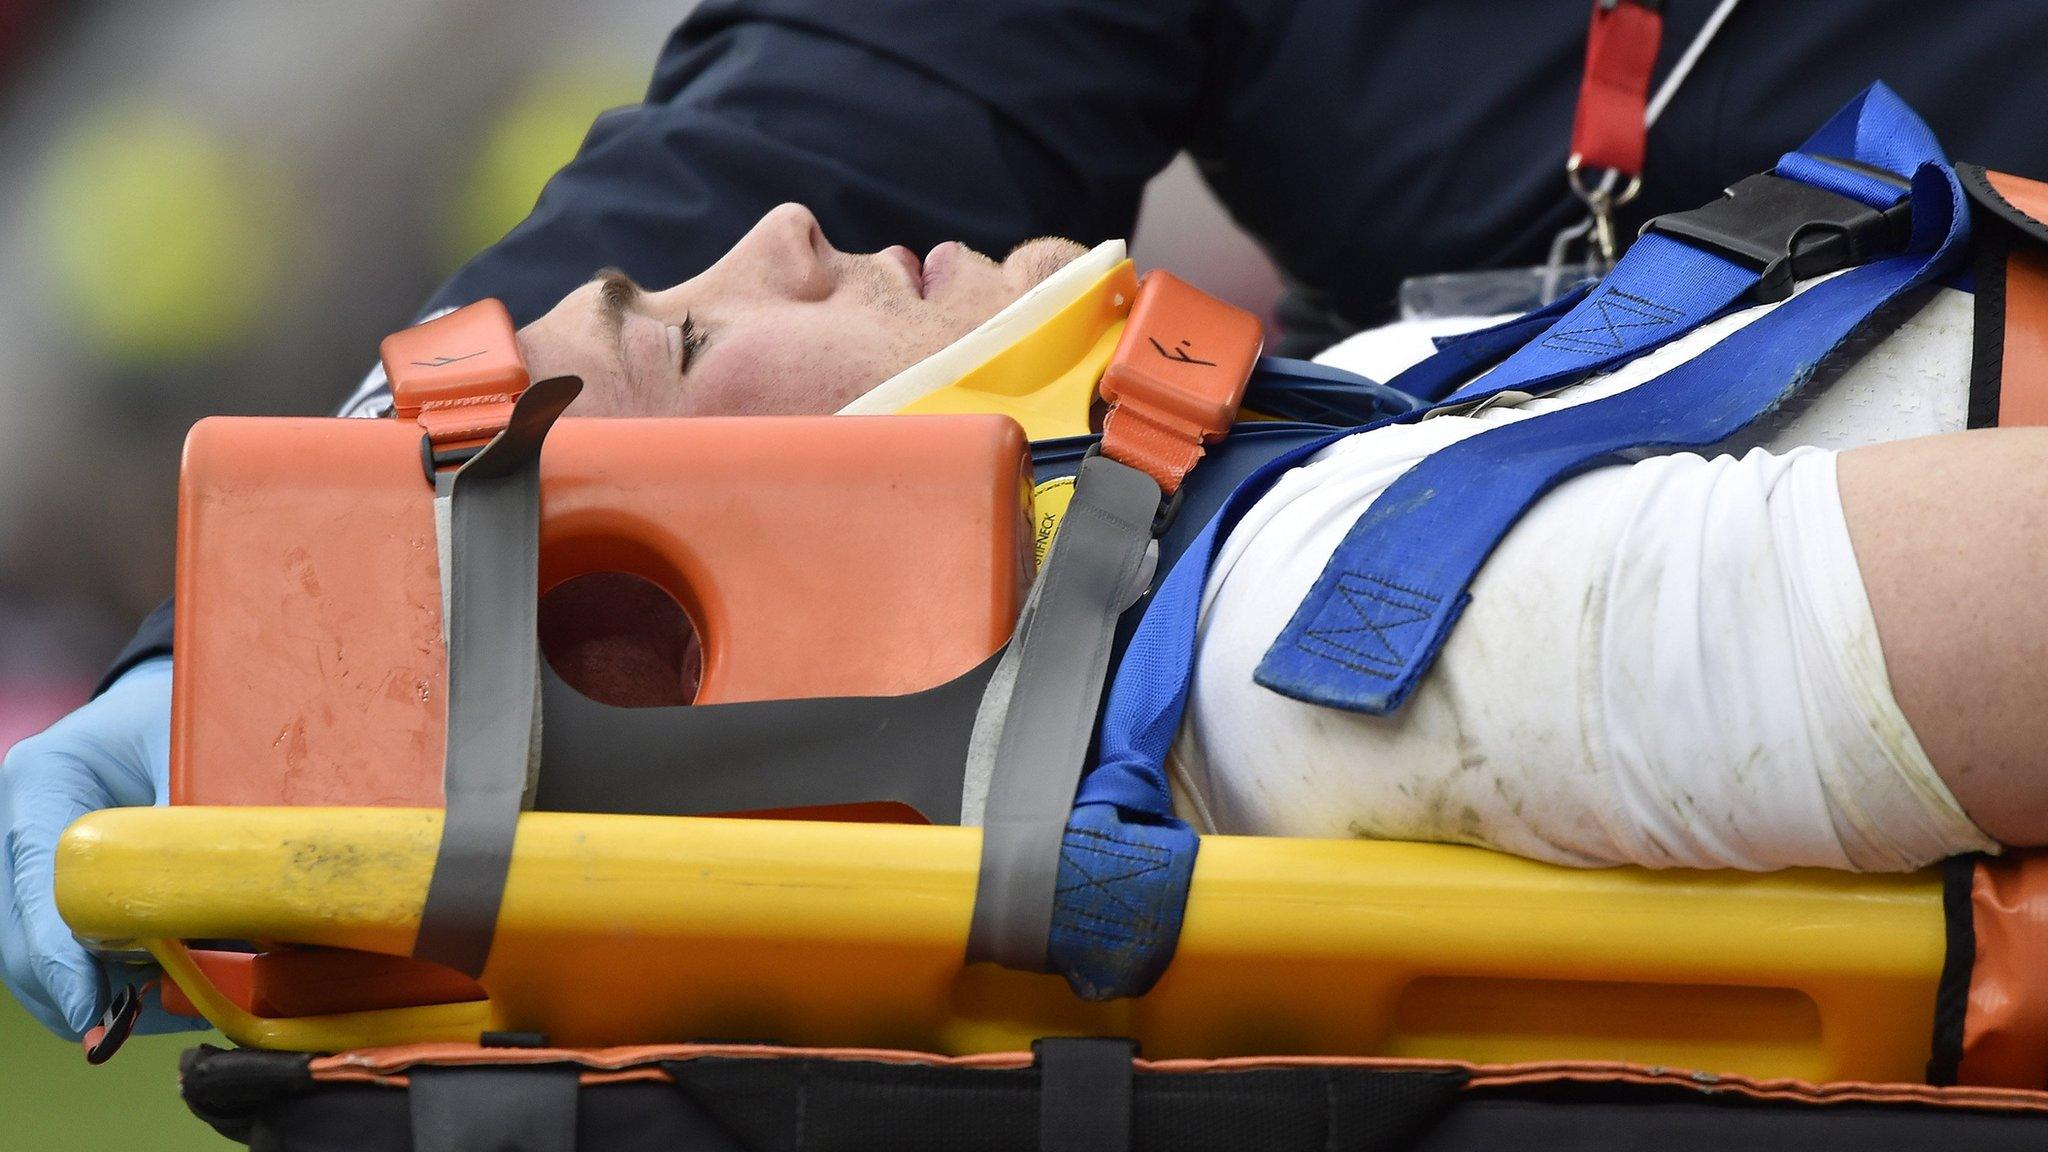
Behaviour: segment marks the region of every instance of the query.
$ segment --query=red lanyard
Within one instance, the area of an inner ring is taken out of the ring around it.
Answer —
[[[1594,0],[1585,64],[1571,139],[1571,165],[1574,170],[1607,169],[1630,181],[1642,174],[1647,136],[1646,117],[1652,77],[1662,40],[1663,28],[1662,0]]]
[[[1574,193],[1587,205],[1590,216],[1577,235],[1592,234],[1590,257],[1597,259],[1600,272],[1612,267],[1619,249],[1613,221],[1614,210],[1632,200],[1640,190],[1647,138],[1650,83],[1661,44],[1663,29],[1662,0],[1593,0],[1587,52],[1565,174]],[[1558,262],[1558,245],[1567,242],[1562,232],[1553,246],[1552,265]],[[1590,185],[1586,174],[1599,173]]]
[[[1588,207],[1588,219],[1563,229],[1553,240],[1542,293],[1547,303],[1562,282],[1568,250],[1584,241],[1587,245],[1587,265],[1601,274],[1611,267],[1620,249],[1614,226],[1614,210],[1634,199],[1641,187],[1648,131],[1673,98],[1740,0],[1720,0],[1674,65],[1661,88],[1651,97],[1651,81],[1662,43],[1665,0],[1593,0],[1584,72],[1575,114],[1566,173],[1572,191]]]

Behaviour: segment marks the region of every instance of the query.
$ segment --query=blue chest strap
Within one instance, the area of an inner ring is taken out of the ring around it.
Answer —
[[[1527,506],[1556,483],[1629,447],[1706,446],[1727,438],[1805,384],[1818,364],[1884,304],[1941,273],[1968,243],[1960,189],[1926,126],[1880,84],[1853,101],[1799,151],[1782,159],[1774,176],[1845,196],[1877,216],[1898,212],[1902,184],[1910,186],[1911,229],[1903,255],[1868,264],[1812,288],[1685,366],[1624,394],[1492,429],[1426,459],[1388,490],[1359,521],[1259,670],[1259,680],[1292,696],[1348,707],[1397,707],[1442,644],[1477,567]],[[1300,445],[1254,471],[1230,494],[1158,588],[1118,667],[1103,713],[1096,768],[1083,780],[1071,821],[1052,951],[1078,992],[1095,997],[1140,994],[1162,973],[1172,953],[1198,844],[1194,832],[1174,817],[1164,764],[1189,696],[1201,596],[1219,543],[1277,478],[1344,436],[1423,417],[1419,410]],[[1536,313],[1457,340],[1390,383],[1424,400],[1464,402],[1505,390],[1540,392],[1572,383],[1668,342],[1746,299],[1788,291],[1790,278],[1819,274],[1809,265],[1772,267],[1726,218],[1681,213],[1680,224],[1722,239],[1654,231],[1640,239],[1606,282]],[[1102,933],[1097,916],[1148,931]],[[1395,589],[1392,607],[1356,589]],[[1867,240],[1881,228],[1866,223],[1841,238]],[[1870,254],[1851,245],[1836,265],[1861,262]],[[1779,219],[1778,250],[1800,246]],[[1459,388],[1488,363],[1495,370]]]
[[[1750,178],[1713,206],[1656,222],[1609,277],[1566,315],[1486,375],[1451,396],[1452,403],[1506,391],[1547,392],[1640,355],[1745,302],[1784,298],[1793,279],[1861,262],[1894,226],[1906,252],[1852,269],[1785,302],[1775,312],[1660,377],[1613,396],[1489,429],[1418,461],[1359,517],[1254,673],[1258,683],[1298,700],[1382,715],[1397,710],[1426,673],[1468,600],[1470,583],[1495,546],[1529,506],[1555,485],[1631,449],[1698,450],[1728,439],[1800,389],[1823,360],[1887,303],[1947,270],[1968,238],[1960,186],[1927,128],[1886,89],[1868,90],[1771,174]],[[1800,267],[1801,239],[1829,236],[1832,249]]]

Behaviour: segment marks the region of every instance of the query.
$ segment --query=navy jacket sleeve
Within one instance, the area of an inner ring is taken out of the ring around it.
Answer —
[[[440,307],[497,295],[521,322],[534,318],[602,265],[617,265],[645,284],[667,286],[706,267],[775,204],[796,199],[813,208],[836,246],[857,252],[903,243],[919,249],[953,238],[995,254],[1036,235],[1062,234],[1087,242],[1129,234],[1144,184],[1182,145],[1196,120],[1211,63],[1203,0],[1010,0],[999,8],[952,0],[707,0],[672,36],[661,55],[645,102],[601,116],[576,157],[550,181],[529,218],[458,272],[429,302]]]
[[[954,0],[706,0],[664,45],[645,101],[599,117],[575,158],[548,183],[528,219],[468,263],[428,301],[426,311],[498,296],[521,324],[537,317],[601,266],[617,266],[648,286],[668,286],[710,265],[769,208],[793,199],[811,206],[837,247],[862,252],[904,242],[919,250],[952,238],[997,255],[1025,239],[1054,233],[1089,242],[1130,233],[1145,182],[1182,146],[1196,119],[1211,68],[1204,0],[1009,0],[999,8]],[[172,613],[168,602],[150,615],[102,681],[102,688],[139,662],[171,651]]]

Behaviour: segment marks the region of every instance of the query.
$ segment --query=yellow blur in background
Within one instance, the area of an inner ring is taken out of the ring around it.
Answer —
[[[202,120],[160,106],[116,101],[83,114],[61,137],[46,171],[37,206],[61,314],[91,354],[145,372],[166,361],[186,361],[251,337],[268,299],[276,293],[288,237],[305,227],[290,217],[291,197],[261,155],[248,155]]]

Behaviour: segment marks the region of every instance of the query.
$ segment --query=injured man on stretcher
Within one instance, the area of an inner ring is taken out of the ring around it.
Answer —
[[[2048,429],[1962,429],[1969,359],[1968,297],[1940,288],[1825,395],[1716,455],[1670,454],[1595,469],[1545,495],[1491,555],[1437,664],[1399,713],[1384,718],[1301,703],[1254,684],[1252,672],[1355,519],[1412,463],[1483,430],[1639,384],[1768,309],[1741,310],[1616,371],[1551,395],[1349,436],[1283,477],[1227,536],[1205,590],[1191,698],[1170,763],[1181,813],[1204,832],[1454,841],[1569,865],[1909,870],[1957,853],[2048,843],[2048,776],[2037,769],[2048,728]],[[519,333],[532,376],[579,374],[587,386],[570,415],[831,413],[962,338],[1084,251],[1066,240],[1031,241],[998,263],[958,245],[860,255],[834,251],[809,212],[790,204],[771,212],[712,269],[658,292],[607,271]],[[1331,362],[1376,376],[1389,371],[1387,334],[1368,333],[1327,353]]]

